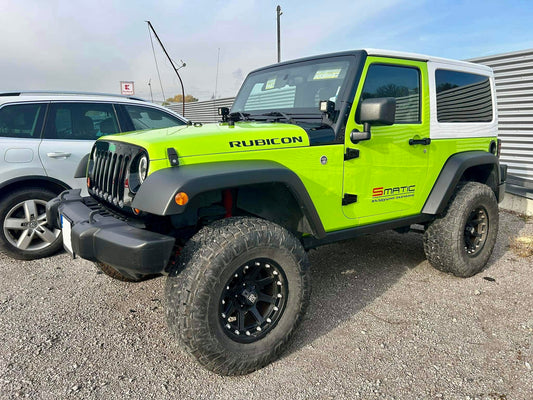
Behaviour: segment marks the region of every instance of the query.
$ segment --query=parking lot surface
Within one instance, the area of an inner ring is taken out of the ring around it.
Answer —
[[[239,377],[222,377],[206,371],[184,353],[169,334],[165,320],[163,290],[165,277],[139,283],[121,283],[98,273],[92,263],[62,254],[46,259],[27,262],[13,260],[0,253],[1,288],[0,293],[0,399],[26,398],[39,399],[109,399],[224,398],[231,399],[270,398],[453,399],[530,399],[533,392],[533,258],[516,243],[527,245],[529,239],[518,242],[514,238],[533,238],[533,222],[502,211],[497,246],[486,270],[469,279],[456,278],[433,269],[425,260],[421,234],[399,234],[392,231],[326,246],[310,252],[313,286],[311,306],[292,343],[281,359],[250,375]]]

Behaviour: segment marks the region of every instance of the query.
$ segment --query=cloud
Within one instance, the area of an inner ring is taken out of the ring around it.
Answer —
[[[212,1],[160,0],[148,4],[142,0],[42,1],[19,0],[0,4],[0,25],[4,34],[0,46],[0,89],[54,89],[119,92],[119,80],[134,80],[138,96],[149,97],[148,82],[151,78],[155,98],[162,99],[147,27],[145,20],[151,20],[172,59],[185,61],[188,65],[180,70],[187,92],[201,99],[210,99],[215,89],[217,57],[220,50],[217,96],[233,96],[247,73],[252,70],[276,62],[276,5],[281,4],[283,13],[281,21],[282,61],[322,53],[366,47],[381,47],[458,58],[467,58],[486,53],[491,45],[498,50],[515,49],[531,32],[529,18],[531,6],[523,2],[521,8],[495,4],[485,10],[475,3],[465,1],[451,7],[449,2],[416,0],[405,2],[398,0],[339,0],[334,3],[312,0],[303,2],[290,1],[218,0]],[[165,93],[169,97],[182,91],[174,72],[158,44],[154,43]],[[498,30],[493,29],[498,16]]]

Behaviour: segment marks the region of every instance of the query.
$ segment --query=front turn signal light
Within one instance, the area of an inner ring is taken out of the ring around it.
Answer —
[[[175,197],[175,203],[181,206],[185,205],[188,203],[189,199],[188,195],[184,192],[178,192]]]

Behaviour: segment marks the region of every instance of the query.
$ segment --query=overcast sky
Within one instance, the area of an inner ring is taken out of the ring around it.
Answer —
[[[163,100],[153,56],[146,20],[150,20],[171,56],[177,63],[182,60],[187,64],[180,72],[184,81],[186,92],[202,100],[210,99],[215,90],[218,48],[220,52],[217,98],[234,96],[247,73],[256,68],[276,62],[276,5],[282,6],[282,61],[316,54],[368,47],[415,52],[450,58],[463,59],[524,49],[533,47],[533,1],[525,1],[356,0],[318,1],[190,0],[124,1],[120,0],[62,1],[0,0],[0,91],[21,89],[72,90],[120,93],[120,80],[134,81],[137,95],[150,99],[148,82],[151,78],[154,100]],[[168,98],[181,92],[178,81],[158,44],[153,39],[165,94]]]

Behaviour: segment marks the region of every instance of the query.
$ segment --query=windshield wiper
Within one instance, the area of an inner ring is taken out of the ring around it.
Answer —
[[[293,118],[291,117],[287,114],[283,112],[279,111],[275,111],[267,113],[260,115],[264,116],[281,117],[285,119],[288,123],[293,124],[295,123]]]

